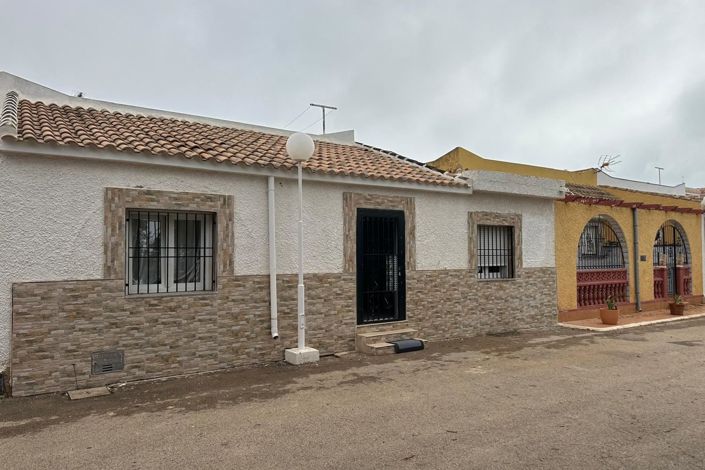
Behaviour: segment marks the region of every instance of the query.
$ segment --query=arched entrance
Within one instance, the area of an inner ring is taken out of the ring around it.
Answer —
[[[678,222],[670,220],[663,224],[657,232],[653,247],[654,283],[654,298],[660,299],[675,295],[690,295],[692,291],[692,285],[690,265],[690,249],[685,232]]]
[[[614,297],[617,302],[626,302],[628,298],[628,253],[626,248],[627,244],[621,229],[614,219],[605,215],[600,215],[590,220],[585,226],[580,237],[577,250],[577,299],[579,307],[595,306],[605,304],[608,297]]]

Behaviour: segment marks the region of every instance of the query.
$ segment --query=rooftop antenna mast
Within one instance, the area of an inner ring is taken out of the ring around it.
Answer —
[[[339,108],[335,107],[321,104],[317,104],[311,103],[310,106],[313,107],[317,107],[321,108],[322,114],[322,124],[323,134],[326,134],[326,110],[330,109],[331,110],[336,110]]]
[[[606,154],[601,156],[598,160],[598,170],[605,172],[610,172],[614,171],[613,167],[622,162],[619,159],[621,155],[620,154],[612,155],[608,155]]]
[[[658,170],[658,184],[661,185],[661,171],[662,171],[665,169],[662,167],[655,166],[654,168]]]

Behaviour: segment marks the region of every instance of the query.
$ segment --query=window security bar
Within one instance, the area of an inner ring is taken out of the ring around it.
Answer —
[[[477,225],[477,258],[478,278],[483,279],[507,279],[515,277],[514,261],[514,226]]]
[[[214,290],[216,279],[215,273],[214,248],[215,218],[212,213],[165,211],[128,210],[126,222],[126,289],[129,294],[145,294],[202,291]]]

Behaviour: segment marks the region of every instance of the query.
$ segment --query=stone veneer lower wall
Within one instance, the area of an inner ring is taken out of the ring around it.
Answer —
[[[12,395],[18,396],[75,389],[77,380],[79,388],[124,381],[216,370],[234,366],[282,360],[284,348],[297,347],[296,294],[297,277],[293,275],[278,276],[279,314],[279,340],[270,338],[269,276],[220,276],[216,292],[199,294],[151,296],[125,296],[122,280],[93,280],[23,283],[13,285],[13,317],[11,379]],[[305,276],[306,286],[308,343],[316,345],[323,352],[354,349],[356,320],[350,307],[355,301],[354,274],[310,274]],[[91,376],[91,353],[103,350],[124,350],[125,368],[120,372]]]
[[[95,280],[21,283],[13,285],[13,317],[11,379],[12,393],[16,396],[63,391],[80,388],[124,381],[216,370],[234,366],[282,360],[284,348],[296,347],[296,275],[278,276],[280,339],[272,340],[270,333],[268,276],[220,276],[215,293],[162,296],[125,296],[123,282],[119,280]],[[467,270],[411,271],[407,272],[407,317],[409,326],[415,327],[424,338],[437,340],[524,328],[543,327],[556,321],[555,272],[553,268],[525,269],[521,279],[502,281],[479,281]],[[326,352],[354,349],[356,325],[355,303],[355,275],[351,273],[306,274],[307,344]],[[91,352],[114,349],[125,351],[125,370],[115,373],[91,375]]]
[[[409,326],[418,330],[422,338],[430,340],[441,340],[523,329],[540,328],[555,324],[557,315],[556,284],[556,273],[554,268],[523,268],[522,278],[502,280],[478,280],[470,270],[415,271],[407,274],[407,317]]]

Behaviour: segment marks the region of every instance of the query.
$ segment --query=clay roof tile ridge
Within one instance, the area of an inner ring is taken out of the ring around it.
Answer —
[[[9,135],[17,136],[19,117],[18,119],[19,97],[18,92],[10,91],[6,94],[0,115],[0,136]]]

